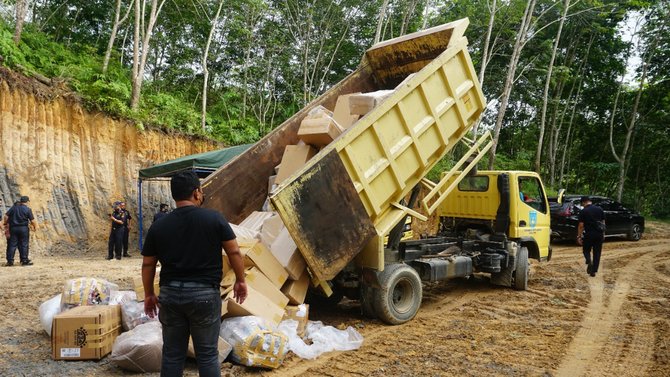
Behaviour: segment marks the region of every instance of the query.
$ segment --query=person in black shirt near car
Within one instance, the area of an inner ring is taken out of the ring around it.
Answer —
[[[605,213],[600,207],[592,205],[591,199],[586,195],[580,199],[583,207],[580,213],[578,220],[577,243],[583,246],[583,252],[587,266],[587,272],[590,276],[594,277],[598,271],[604,238],[605,226]],[[593,252],[592,258],[591,251]]]
[[[171,192],[177,208],[149,228],[143,249],[142,278],[145,293],[144,304],[145,313],[152,318],[157,313],[162,326],[163,342],[161,376],[182,376],[190,336],[192,338],[200,376],[221,376],[221,370],[218,358],[218,340],[221,322],[221,308],[220,285],[222,278],[222,248],[227,254],[236,278],[233,290],[235,299],[241,304],[247,297],[247,289],[244,276],[244,264],[235,235],[226,219],[219,213],[210,209],[200,208],[205,201],[198,176],[191,171],[175,175],[171,180]],[[154,294],[154,279],[158,261],[161,265],[160,278],[160,297]]]
[[[125,214],[120,206],[120,202],[114,202],[114,211],[110,215],[111,225],[111,229],[108,244],[108,253],[107,260],[111,260],[115,257],[119,261],[122,257],[123,238],[125,229]]]
[[[32,211],[27,205],[29,198],[28,196],[21,196],[18,205],[14,205],[6,214],[6,219],[10,229],[10,238],[6,254],[7,262],[6,266],[12,266],[14,263],[14,257],[16,249],[18,246],[22,266],[29,266],[34,264],[29,258],[29,248],[30,228],[34,231],[37,229],[37,224],[34,218]]]

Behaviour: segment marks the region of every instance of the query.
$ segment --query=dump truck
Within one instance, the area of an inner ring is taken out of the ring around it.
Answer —
[[[421,305],[422,282],[471,275],[476,272],[492,272],[494,282],[519,287],[527,280],[527,256],[547,259],[549,245],[514,231],[517,224],[501,221],[511,203],[502,196],[519,191],[504,181],[516,176],[509,174],[489,177],[490,185],[502,191],[489,191],[488,209],[498,206],[464,228],[464,217],[450,209],[472,206],[473,221],[480,206],[474,194],[461,201],[456,195],[462,182],[470,182],[478,162],[493,146],[489,132],[476,138],[469,132],[484,110],[486,103],[467,49],[466,31],[468,19],[461,20],[376,44],[366,52],[358,68],[279,126],[243,153],[205,179],[203,185],[207,206],[223,213],[230,222],[238,223],[269,200],[283,222],[305,260],[314,286],[325,297],[347,297],[360,300],[363,313],[377,317],[390,324],[400,324],[413,318]],[[299,143],[297,130],[310,109],[320,106],[332,109],[339,95],[361,92],[373,92],[392,88],[392,94],[314,156],[301,168],[284,180],[270,194],[267,179],[281,161],[285,146]],[[439,210],[445,219],[441,234],[425,239],[400,242],[409,216],[424,221]],[[425,177],[439,161],[458,144],[464,144],[462,158],[435,183]],[[449,218],[462,227],[448,228]],[[532,221],[537,226],[539,217],[536,213]]]

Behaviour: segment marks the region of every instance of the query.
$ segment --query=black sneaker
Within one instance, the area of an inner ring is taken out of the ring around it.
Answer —
[[[14,263],[12,262],[8,262],[3,266],[9,267],[14,265]]]
[[[592,263],[589,262],[587,266],[587,267],[586,271],[588,275],[594,276],[590,274],[594,273],[592,272],[593,268]]]
[[[33,262],[31,260],[27,260],[23,262],[21,262],[22,267],[23,266],[29,266],[33,265]]]
[[[123,254],[123,257],[131,257],[131,255],[129,254]]]
[[[596,272],[591,272],[590,275],[591,277],[595,277],[596,276]]]

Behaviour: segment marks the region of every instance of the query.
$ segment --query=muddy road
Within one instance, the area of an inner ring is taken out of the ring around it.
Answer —
[[[567,244],[554,245],[554,257],[550,263],[533,263],[529,290],[522,292],[490,285],[485,275],[426,286],[422,306],[416,318],[407,324],[392,327],[361,317],[357,302],[345,300],[335,309],[311,308],[310,319],[339,327],[355,326],[366,340],[359,351],[327,354],[309,362],[291,355],[280,369],[272,371],[249,369],[224,363],[224,375],[247,376],[259,375],[268,376],[452,376],[666,376],[670,375],[670,224],[651,223],[643,239],[638,242],[610,240],[605,243],[600,272],[595,278],[587,276],[580,248]],[[40,303],[58,293],[65,279],[83,276],[95,276],[115,282],[124,290],[132,287],[132,278],[138,274],[140,261],[137,256],[121,261],[105,261],[102,248],[68,256],[35,256],[35,267],[0,267],[0,354],[0,376],[85,376],[130,375],[104,360],[97,362],[58,362],[51,360],[50,340],[41,328],[37,311]],[[189,361],[186,375],[197,375],[195,364]]]

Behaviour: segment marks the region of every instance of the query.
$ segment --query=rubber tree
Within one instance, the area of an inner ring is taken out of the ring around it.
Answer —
[[[133,7],[134,0],[131,0],[130,4],[129,4],[123,17],[120,16],[121,12],[122,2],[121,0],[117,0],[115,9],[114,20],[108,44],[104,58],[102,70],[103,74],[107,72],[108,67],[111,54],[119,28],[128,18]]]
[[[16,20],[15,29],[13,37],[14,44],[18,45],[21,39],[21,36],[29,3],[29,0],[16,0],[15,9],[15,14]]]
[[[225,0],[221,0],[218,7],[215,15],[211,22],[211,26],[206,43],[203,53],[201,64],[203,72],[202,106],[201,111],[201,127],[204,131],[206,127],[207,103],[207,98],[209,82],[208,58],[211,44],[216,28],[217,28],[221,12]]]

